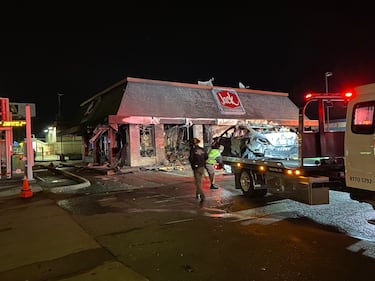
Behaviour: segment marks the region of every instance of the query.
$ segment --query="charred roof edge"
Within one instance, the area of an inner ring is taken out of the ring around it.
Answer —
[[[226,86],[215,86],[194,84],[188,83],[176,82],[157,80],[138,78],[131,77],[127,77],[126,81],[136,83],[149,83],[167,85],[178,87],[186,87],[190,88],[209,89],[217,88],[230,89],[234,89],[238,92],[248,93],[267,94],[285,96],[289,96],[289,94],[284,92],[267,91],[263,90],[257,90],[246,88],[224,87]]]
[[[87,104],[99,96],[104,94],[117,87],[123,84],[125,84],[126,80],[127,79],[122,79],[122,80],[110,86],[96,94],[90,98],[84,101],[80,104],[80,108],[81,107]]]
[[[127,77],[101,91],[90,98],[82,102],[79,107],[81,107],[87,104],[99,96],[104,94],[117,87],[127,82],[140,83],[148,83],[172,86],[179,87],[195,88],[200,89],[211,89],[216,88],[229,89],[233,89],[238,92],[245,93],[267,94],[274,95],[285,96],[289,96],[289,94],[284,92],[267,91],[263,90],[258,90],[247,88],[239,88],[231,87],[217,86],[203,85],[188,83],[176,82],[157,80],[147,79],[141,78]]]

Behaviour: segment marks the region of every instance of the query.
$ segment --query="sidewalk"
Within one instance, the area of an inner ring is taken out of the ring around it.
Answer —
[[[0,280],[25,281],[53,280],[76,281],[84,280],[103,281],[131,280],[142,281],[148,280],[118,261],[103,248],[88,234],[61,208],[52,200],[36,196],[26,199],[16,198],[0,202],[0,242],[1,246],[0,257]]]
[[[24,179],[24,175],[23,173],[19,174],[14,173],[11,179],[4,178],[0,179],[0,197],[3,198],[11,198],[20,196],[21,190],[23,189]],[[29,187],[32,191],[34,193],[42,191],[42,188],[38,185],[36,180],[34,179],[30,181],[28,181]]]
[[[111,255],[75,222],[67,212],[58,206],[56,202],[43,196],[37,196],[37,193],[43,190],[35,179],[29,182],[29,186],[34,195],[28,198],[22,198],[20,194],[23,186],[24,174],[14,173],[11,179],[0,178],[0,280],[25,281],[23,280],[34,281],[46,280],[77,281],[87,280],[98,281],[117,281],[124,280],[147,281],[148,279],[119,262]],[[57,161],[53,163],[57,165],[61,162]],[[63,164],[69,165],[68,161]]]
[[[0,178],[0,198],[15,198],[20,196],[21,191],[23,187],[25,175],[23,171],[18,172],[13,170],[11,179],[4,177]],[[34,165],[33,170],[39,166],[43,167],[52,164],[56,167],[62,164],[68,166],[79,166],[88,164],[81,161],[83,160],[70,160],[68,159],[63,162],[59,160],[57,156],[53,156],[49,157],[45,157],[44,161],[35,161]],[[39,192],[43,191],[43,188],[39,185],[37,179],[33,178],[28,181],[29,188],[32,190],[33,194]]]

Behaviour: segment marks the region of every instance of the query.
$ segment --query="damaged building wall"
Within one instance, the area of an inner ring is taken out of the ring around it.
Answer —
[[[162,124],[156,124],[155,127],[155,143],[156,155],[156,159],[155,159],[157,164],[165,163],[166,157],[165,149],[164,134],[164,125]]]
[[[166,160],[170,163],[185,163],[188,159],[189,152],[190,146],[190,126],[186,124],[181,125],[177,124],[165,124],[164,127],[164,136],[165,152]]]
[[[129,133],[130,137],[129,144],[130,166],[145,166],[154,165],[156,160],[155,154],[151,150],[151,144],[148,136],[141,133],[141,129],[143,132],[143,124],[129,124]],[[140,142],[142,138],[142,143]]]
[[[94,128],[100,124],[110,124],[113,130],[106,140],[107,131],[100,135],[97,141],[110,144],[109,149],[92,144],[96,148],[100,149],[109,154],[104,157],[96,157],[101,161],[109,161],[111,165],[144,166],[160,165],[164,163],[185,162],[190,148],[190,141],[194,136],[202,140],[202,145],[208,150],[214,137],[218,135],[231,125],[250,120],[272,120],[285,123],[298,123],[298,109],[290,100],[287,93],[202,85],[143,79],[128,77],[97,94],[81,104],[84,117],[81,122]]]

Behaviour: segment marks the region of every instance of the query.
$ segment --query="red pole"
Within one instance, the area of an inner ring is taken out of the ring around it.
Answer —
[[[33,175],[32,166],[34,165],[32,156],[33,154],[31,136],[31,126],[30,109],[30,105],[26,105],[25,112],[26,110],[26,133],[27,155],[26,159],[27,165],[27,172],[24,177],[23,181],[23,185],[22,189],[20,193],[20,197],[25,198],[32,197],[33,193],[29,186],[29,179],[33,179]],[[26,172],[26,167],[25,170]]]

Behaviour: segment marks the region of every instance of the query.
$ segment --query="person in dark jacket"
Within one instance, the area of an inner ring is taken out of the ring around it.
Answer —
[[[193,138],[192,143],[190,150],[189,159],[190,164],[193,171],[195,185],[196,187],[196,197],[198,200],[199,198],[202,203],[205,199],[205,195],[202,188],[202,181],[205,174],[205,168],[206,160],[208,159],[208,155],[204,148],[203,148],[199,146],[200,140],[197,138]]]

